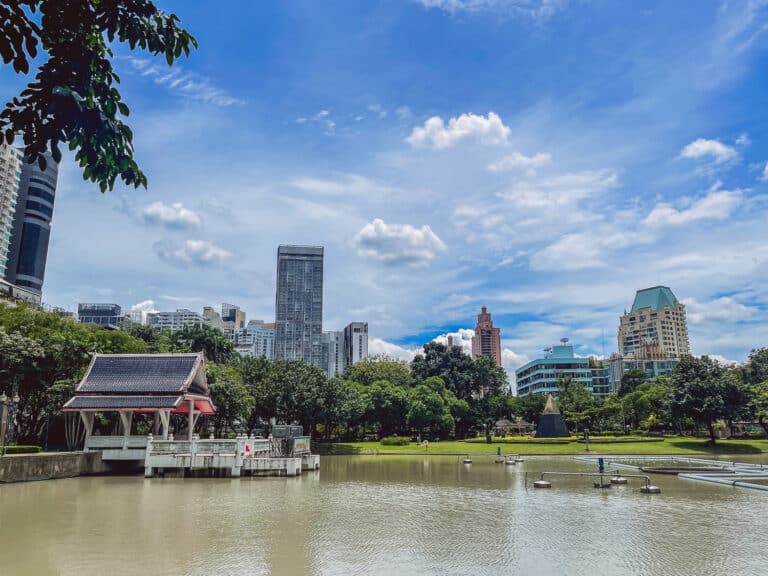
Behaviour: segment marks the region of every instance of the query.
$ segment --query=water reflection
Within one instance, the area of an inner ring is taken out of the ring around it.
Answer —
[[[536,492],[529,486],[538,472],[545,470],[588,470],[590,466],[567,458],[530,458],[516,466],[497,465],[488,457],[465,467],[456,457],[325,457],[322,470],[291,479],[195,479],[89,478],[0,486],[0,572],[4,574],[200,574],[388,574],[573,574],[577,575],[666,574],[764,574],[768,556],[763,538],[768,531],[768,493],[681,481],[673,477],[653,477],[663,491],[660,496],[639,495],[638,484],[596,491],[588,478],[552,478],[553,490]]]

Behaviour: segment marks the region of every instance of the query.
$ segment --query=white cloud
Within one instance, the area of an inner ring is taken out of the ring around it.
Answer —
[[[686,307],[686,314],[688,321],[692,324],[698,324],[706,322],[723,322],[730,323],[749,319],[757,312],[756,308],[750,307],[740,303],[730,297],[722,297],[706,302],[700,302],[693,298],[685,298],[681,300]]]
[[[380,104],[371,104],[366,108],[380,119],[386,118],[388,114],[387,110],[383,108]]]
[[[603,267],[607,265],[604,259],[605,249],[593,234],[572,233],[561,236],[558,240],[533,254],[530,259],[530,268],[537,271],[548,270],[578,270]]]
[[[395,108],[395,114],[399,119],[404,120],[410,119],[414,114],[408,106],[403,105]]]
[[[709,358],[717,362],[723,366],[728,366],[739,365],[740,363],[734,360],[729,359],[721,355],[717,354],[708,354]]]
[[[500,172],[518,169],[534,170],[543,166],[550,164],[552,159],[551,154],[547,153],[538,153],[533,156],[526,156],[518,152],[514,152],[504,157],[488,166],[488,170],[492,172]]]
[[[441,117],[435,116],[430,118],[424,122],[423,126],[415,127],[406,141],[414,147],[426,146],[435,149],[446,149],[465,139],[474,138],[485,144],[495,145],[507,143],[511,129],[504,125],[500,117],[493,112],[489,112],[487,117],[470,113],[449,119],[447,126]]]
[[[149,300],[145,300],[135,304],[130,307],[131,312],[151,312],[155,311],[155,302],[150,299]]]
[[[751,139],[750,139],[748,134],[746,133],[741,133],[737,139],[735,140],[735,144],[738,146],[743,146],[741,147],[749,146],[751,143]]]
[[[178,63],[171,67],[154,64],[150,59],[129,56],[127,59],[133,68],[141,76],[153,80],[156,84],[161,85],[185,97],[224,107],[244,103],[244,100],[231,96],[223,89],[215,85],[212,80],[195,73],[185,72]]]
[[[416,354],[422,352],[422,348],[406,348],[386,341],[378,338],[374,338],[369,341],[368,351],[370,356],[381,355],[385,355],[396,359],[410,361],[413,359]]]
[[[761,180],[766,181],[768,181],[768,162],[766,162],[765,166],[764,166],[761,178]]]
[[[342,196],[363,197],[369,200],[375,197],[380,197],[392,193],[394,189],[380,184],[366,177],[355,174],[341,174],[334,178],[301,177],[292,179],[289,183],[292,187],[315,196]]]
[[[738,153],[734,148],[715,139],[708,139],[700,138],[685,146],[680,153],[681,157],[690,159],[709,158],[713,159],[717,163],[723,163],[731,160],[737,157]]]
[[[464,353],[471,355],[472,351],[472,338],[474,335],[474,329],[458,329],[460,330],[439,335],[432,340],[447,346],[449,336],[453,337],[453,345],[461,347]]]
[[[165,225],[169,227],[182,228],[199,226],[201,222],[199,215],[193,211],[185,207],[182,203],[178,202],[170,204],[166,204],[161,201],[157,201],[148,205],[143,209],[142,214],[145,221],[152,223],[157,223]]]
[[[373,258],[388,264],[405,264],[415,266],[423,266],[429,264],[439,252],[446,250],[445,244],[431,229],[428,225],[417,228],[408,224],[388,224],[377,218],[367,224],[358,232],[353,241],[360,255]]]
[[[421,0],[422,5],[426,8],[434,8],[443,10],[451,14],[489,12],[501,14],[515,14],[543,20],[549,18],[560,10],[567,4],[567,0]]]
[[[228,250],[217,246],[209,241],[188,239],[180,245],[172,241],[168,240],[157,242],[153,245],[154,251],[161,259],[178,266],[185,266],[190,264],[202,267],[219,265],[229,259],[232,255]]]
[[[686,209],[679,210],[667,203],[661,203],[652,210],[644,220],[644,224],[652,227],[671,226],[685,224],[698,220],[707,219],[723,220],[727,218],[742,199],[742,193],[738,190],[733,191],[719,190],[719,182],[705,196],[694,202]]]

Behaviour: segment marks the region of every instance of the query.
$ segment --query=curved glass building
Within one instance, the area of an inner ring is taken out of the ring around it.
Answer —
[[[9,255],[9,260],[6,275],[9,282],[38,294],[42,293],[54,205],[58,171],[57,164],[48,153],[46,171],[41,171],[37,163],[23,162]]]

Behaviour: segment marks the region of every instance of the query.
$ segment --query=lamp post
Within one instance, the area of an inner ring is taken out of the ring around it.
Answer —
[[[0,413],[5,412],[6,420],[6,428],[4,432],[1,456],[5,456],[7,446],[12,439],[14,433],[15,417],[15,409],[18,404],[20,399],[18,393],[14,391],[14,396],[10,398],[3,392],[0,396]]]

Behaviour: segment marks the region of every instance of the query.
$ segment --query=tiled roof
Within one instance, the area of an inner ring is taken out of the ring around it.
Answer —
[[[65,404],[64,408],[72,410],[90,410],[151,409],[171,409],[176,407],[182,401],[182,396],[120,396],[116,395],[104,396],[100,395],[98,396],[76,396],[71,399]]]
[[[76,394],[162,394],[174,393],[179,394],[183,392],[185,383],[192,380],[199,354],[147,354],[145,355],[97,355],[85,377],[77,388]]]
[[[660,310],[666,307],[674,308],[677,303],[677,299],[674,295],[669,287],[663,286],[658,286],[637,291],[632,307],[632,313],[642,308],[650,308],[654,310]]]

